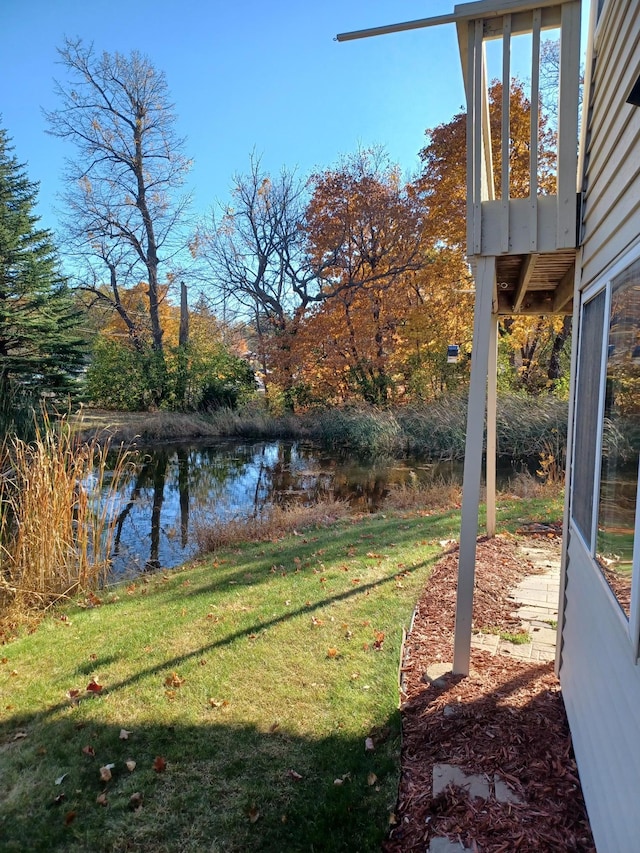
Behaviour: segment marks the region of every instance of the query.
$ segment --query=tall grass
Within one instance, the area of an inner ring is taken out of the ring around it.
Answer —
[[[30,443],[18,438],[7,439],[0,453],[0,602],[4,612],[16,615],[34,609],[41,609],[74,592],[93,590],[105,581],[109,567],[109,557],[113,528],[110,513],[126,456],[121,453],[114,472],[108,472],[106,460],[109,447],[95,441],[76,446],[65,423],[58,429],[45,417],[43,426],[36,429],[35,439]]]
[[[328,409],[319,413],[315,419],[313,427],[314,435],[325,445],[332,448],[343,448],[363,457],[402,454],[405,444],[401,427],[394,412],[370,407],[359,407],[343,409]]]

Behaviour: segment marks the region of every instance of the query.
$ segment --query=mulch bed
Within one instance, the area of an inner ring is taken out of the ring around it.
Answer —
[[[402,774],[397,806],[383,850],[387,853],[427,852],[430,840],[441,835],[457,840],[476,853],[595,851],[577,772],[564,706],[553,663],[521,662],[507,656],[472,650],[470,676],[465,678],[449,674],[433,683],[423,677],[426,669],[434,663],[452,661],[458,549],[451,548],[433,571],[417,607],[412,627],[406,641],[402,666],[403,718]],[[478,541],[473,630],[491,627],[509,630],[517,625],[509,593],[523,577],[536,571],[510,540],[500,537]],[[451,785],[435,798],[432,794],[432,766],[439,763],[453,764],[470,774],[485,774],[489,780],[499,777],[520,800],[509,804],[494,799],[471,798],[466,790]]]

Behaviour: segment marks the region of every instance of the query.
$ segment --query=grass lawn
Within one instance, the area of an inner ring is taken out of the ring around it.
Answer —
[[[37,630],[0,648],[0,850],[5,851],[373,851],[380,848],[396,799],[399,771],[398,669],[403,627],[408,625],[415,602],[441,552],[440,541],[458,536],[459,512],[383,514],[340,522],[275,541],[242,545],[178,570],[149,576],[107,592],[99,600],[52,613]],[[515,528],[521,520],[557,519],[562,508],[558,499],[500,502],[501,528]]]

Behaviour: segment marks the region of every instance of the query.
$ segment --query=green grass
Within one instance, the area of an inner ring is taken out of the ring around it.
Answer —
[[[277,540],[236,546],[202,562],[105,592],[100,603],[85,602],[48,616],[34,633],[19,637],[0,650],[0,848],[4,851],[319,851],[374,851],[380,848],[396,798],[399,773],[398,669],[403,629],[441,549],[439,542],[458,535],[459,514],[446,512],[427,515],[391,514],[344,521]],[[557,515],[561,499],[500,502],[501,529],[515,529],[522,520]],[[100,781],[100,768],[112,764],[110,781]],[[157,756],[167,762],[163,773],[153,769]],[[142,808],[132,808],[131,796],[142,794]],[[93,678],[103,689],[98,693],[86,691]],[[369,736],[376,749],[364,749]],[[96,802],[105,793],[106,806]]]

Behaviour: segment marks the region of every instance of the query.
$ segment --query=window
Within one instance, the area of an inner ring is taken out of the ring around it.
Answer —
[[[597,566],[609,585],[627,619],[631,618],[632,587],[640,447],[640,258],[622,271],[583,305],[576,394],[572,502],[572,518]]]
[[[603,419],[602,452],[598,508],[596,554],[600,566],[626,615],[630,617],[631,578],[632,572],[640,441],[640,260],[630,267],[612,282],[608,340],[606,380]]]

